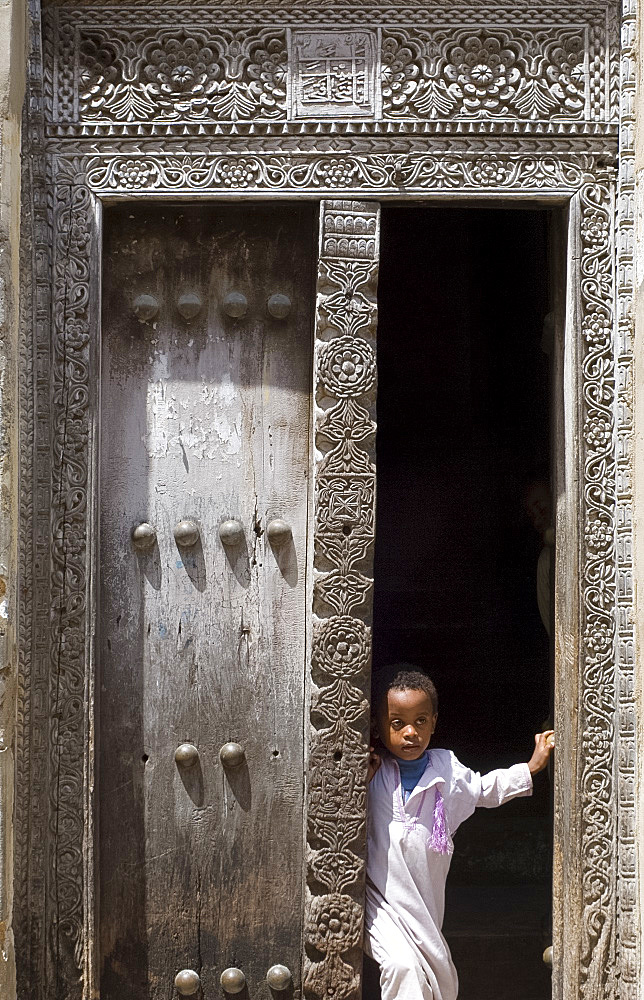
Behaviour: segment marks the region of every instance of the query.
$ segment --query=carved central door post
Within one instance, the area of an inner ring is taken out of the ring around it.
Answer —
[[[311,718],[307,807],[308,858],[305,925],[304,994],[311,1000],[353,1000],[360,995],[366,832],[366,775],[368,751],[375,502],[375,428],[376,354],[375,346],[376,294],[379,251],[379,206],[375,203],[341,200],[322,202],[315,349],[315,535],[311,677]]]

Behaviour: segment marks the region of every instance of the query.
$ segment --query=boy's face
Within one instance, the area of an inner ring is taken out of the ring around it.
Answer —
[[[403,760],[417,760],[424,752],[429,744],[435,728],[437,718],[431,699],[424,691],[407,689],[405,690],[390,690],[381,705],[378,717],[379,735],[386,748],[396,757]]]

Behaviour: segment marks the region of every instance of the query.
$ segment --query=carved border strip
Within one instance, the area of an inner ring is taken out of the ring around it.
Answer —
[[[620,1000],[636,1000],[640,990],[640,949],[641,921],[638,917],[638,899],[635,789],[636,785],[635,646],[633,613],[634,609],[632,493],[631,470],[633,455],[632,415],[633,387],[632,311],[635,286],[634,261],[635,226],[634,211],[635,187],[635,118],[637,50],[637,0],[622,0],[622,31],[620,107],[620,139],[617,222],[617,327],[615,348],[617,393],[616,502],[617,636],[616,660],[617,682],[617,746],[616,791],[619,827],[617,934],[620,957]]]
[[[89,374],[87,359],[91,200],[87,177],[93,160],[58,157],[54,213],[56,221],[56,284],[54,312],[54,459],[56,463],[52,579],[53,601],[52,662],[56,680],[49,695],[63,708],[64,735],[54,718],[50,766],[65,785],[57,807],[62,838],[50,829],[52,885],[50,919],[59,914],[52,964],[70,983],[88,963],[86,950],[91,945],[84,887],[82,817],[88,814],[83,781],[88,720],[78,697],[90,682],[87,649],[88,524],[87,513]],[[565,199],[575,178],[581,185],[582,235],[581,289],[584,313],[581,329],[589,345],[584,365],[585,515],[585,561],[582,569],[585,631],[583,721],[585,737],[581,791],[583,810],[580,853],[584,866],[583,940],[579,959],[588,1000],[601,988],[609,996],[621,960],[616,948],[615,883],[611,874],[617,835],[613,772],[612,711],[616,686],[612,648],[615,617],[614,554],[611,541],[614,522],[614,381],[611,354],[613,268],[611,185],[592,176],[592,157],[583,166],[566,158],[563,171],[553,175],[546,156],[542,175],[556,178],[538,192]],[[359,673],[368,669],[369,636],[363,618],[344,613],[370,588],[368,534],[354,536],[364,546],[360,562],[347,561],[342,549],[352,534],[325,533],[325,519],[343,500],[341,487],[353,482],[352,509],[372,510],[373,470],[365,447],[354,444],[336,484],[325,484],[326,464],[318,469],[316,613],[325,608],[337,614],[317,624],[313,661],[314,679],[320,679],[319,697],[312,705],[313,738],[309,808],[309,901],[306,926],[309,949],[305,983],[309,997],[323,996],[329,976],[340,977],[348,998],[356,996],[360,915],[356,905],[362,876],[354,867],[363,835],[355,810],[331,833],[339,812],[334,804],[331,818],[315,819],[315,809],[333,800],[335,752],[343,755],[342,779],[359,774],[366,719],[365,689],[336,674],[346,646]],[[345,363],[332,364],[327,336],[348,337],[346,298],[339,296],[340,312],[333,304],[335,288],[320,288],[318,365],[322,386],[335,400],[317,433],[332,444],[341,427],[340,409],[362,442],[373,433],[370,413],[335,386]],[[338,288],[356,266],[366,287],[357,297],[357,339],[369,347],[375,265],[357,257],[335,263]],[[329,278],[340,240],[323,243],[322,270]],[[535,176],[534,156],[508,175],[520,188],[522,175]],[[323,835],[343,860],[331,874]],[[441,170],[434,171],[432,193],[449,193]],[[356,783],[341,787],[358,805],[365,790]],[[349,356],[346,363],[367,372],[370,366]],[[71,455],[62,444],[68,440],[75,445]],[[595,550],[606,539],[603,555]],[[334,885],[338,892],[320,891]]]
[[[50,399],[51,219],[51,177],[44,144],[44,112],[39,4],[30,0],[31,51],[23,129],[23,213],[21,229],[21,316],[19,541],[20,545],[17,738],[14,897],[14,924],[19,992],[30,1000],[45,1000],[46,985],[50,978],[46,943],[49,755],[48,750],[49,626],[51,470],[50,451]]]
[[[551,2],[536,5],[528,0],[519,0],[497,3],[485,0],[457,3],[436,2],[432,0],[392,0],[380,3],[372,1],[359,6],[354,0],[297,0],[293,3],[283,0],[244,0],[243,4],[224,2],[209,5],[197,4],[187,6],[174,0],[145,6],[145,15],[135,0],[128,0],[118,5],[120,24],[141,25],[151,20],[159,26],[193,23],[200,25],[214,22],[219,23],[295,24],[299,26],[338,24],[364,24],[366,20],[380,21],[385,17],[396,23],[426,27],[429,21],[442,24],[487,23],[494,18],[503,24],[520,17],[526,24],[538,26],[567,25],[572,21],[605,23],[607,12],[613,9],[612,0],[594,0],[588,4]],[[92,0],[71,5],[65,0],[54,2],[47,1],[43,6],[43,14],[48,17],[58,12],[64,16],[70,10],[97,24],[114,24],[114,6],[106,3],[97,6]],[[177,12],[187,13],[188,21],[178,23]]]
[[[307,884],[304,941],[304,994],[311,1000],[349,1000],[360,995],[362,916],[366,838],[366,766],[368,745],[375,510],[375,409],[376,359],[375,350],[376,292],[379,250],[379,205],[372,203],[345,200],[321,202],[315,353],[316,440],[314,567],[311,726],[307,810]]]
[[[87,183],[94,192],[104,197],[130,194],[161,196],[196,193],[239,196],[262,195],[272,191],[316,197],[383,195],[435,193],[443,195],[473,192],[501,195],[513,190],[522,193],[555,193],[562,198],[579,190],[587,171],[592,169],[592,158],[584,156],[559,156],[556,152],[515,155],[489,144],[489,151],[476,154],[390,154],[354,155],[347,153],[278,153],[261,155],[207,154],[108,155],[88,159]]]
[[[612,860],[617,852],[617,811],[615,807],[615,695],[616,691],[615,646],[616,585],[614,537],[615,525],[615,376],[613,356],[614,294],[613,190],[597,177],[585,184],[580,193],[582,255],[580,264],[581,332],[586,344],[582,365],[583,474],[582,523],[584,538],[581,566],[582,602],[581,682],[579,712],[582,746],[580,786],[581,820],[581,860],[583,909],[579,947],[580,951],[581,995],[588,1000],[616,995],[617,957],[616,917],[617,885]]]
[[[93,383],[99,373],[90,363],[98,327],[90,312],[91,271],[101,264],[93,238],[94,218],[91,190],[83,183],[82,163],[60,159],[55,165],[53,217],[52,371],[51,641],[50,646],[50,794],[51,810],[49,895],[52,919],[52,966],[59,989],[68,991],[79,971],[88,973],[88,954],[92,947],[91,911],[86,904],[94,889],[86,878],[86,847],[93,828],[93,816],[87,800],[88,760],[93,723],[93,700],[92,656],[93,632],[91,540],[94,532],[91,488]]]

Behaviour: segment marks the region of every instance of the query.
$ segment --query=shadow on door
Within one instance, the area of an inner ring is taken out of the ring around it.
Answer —
[[[392,207],[383,207],[378,336],[378,493],[375,571],[374,674],[386,664],[404,661],[428,670],[437,685],[441,706],[435,744],[451,748],[465,764],[482,771],[530,758],[534,732],[545,727],[551,704],[551,660],[548,633],[548,595],[541,592],[542,620],[537,600],[537,568],[549,522],[547,495],[550,461],[549,212],[541,210]],[[519,800],[493,811],[481,810],[458,831],[448,885],[445,930],[460,977],[459,1000],[545,1000],[550,994],[550,973],[541,960],[550,935],[551,835],[549,776],[538,776],[533,798]],[[364,1000],[377,1000],[377,969],[366,963]]]

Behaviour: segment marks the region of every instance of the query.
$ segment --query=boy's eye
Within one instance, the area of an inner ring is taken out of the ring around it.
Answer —
[[[424,725],[427,721],[426,717],[421,717],[417,720],[417,724],[420,725]]]
[[[401,728],[402,724],[401,720],[393,720],[391,723],[392,728],[397,729]]]

